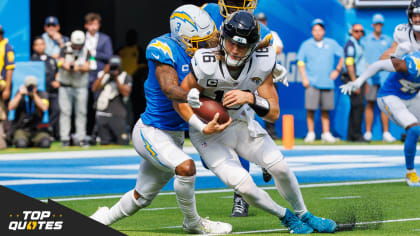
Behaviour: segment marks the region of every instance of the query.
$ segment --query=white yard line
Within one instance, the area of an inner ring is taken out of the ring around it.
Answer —
[[[32,160],[55,159],[87,158],[98,158],[139,156],[134,149],[123,149],[101,150],[72,151],[67,151],[36,153],[27,153],[5,154],[0,154],[0,161],[21,160]],[[297,145],[291,150],[403,150],[403,145]],[[194,154],[198,153],[194,147],[185,147],[184,149],[185,153]],[[284,150],[283,146],[279,146],[280,150]]]
[[[391,183],[400,182],[404,182],[406,179],[390,179],[386,180],[362,181],[347,182],[331,183],[309,184],[300,185],[300,188],[327,187],[338,186],[358,185],[371,184]],[[65,201],[88,200],[97,199],[119,198],[123,195],[107,195],[103,196],[96,196],[84,197],[62,198],[51,199],[56,202]],[[197,194],[218,193],[229,192],[233,192],[233,189],[216,189],[212,190],[198,190],[194,192]],[[159,193],[159,195],[174,195],[174,192],[162,192],[164,193]],[[269,187],[261,187],[262,189],[271,190],[277,188],[274,186]],[[47,202],[47,200],[40,200],[44,202]]]
[[[321,198],[324,199],[334,200],[341,199],[348,199],[361,198],[361,196],[342,196],[340,197],[331,197]]]
[[[386,220],[382,221],[366,222],[359,222],[355,224],[357,225],[376,224],[381,223],[388,223],[401,222],[416,221],[420,221],[420,218],[406,218],[408,219],[404,219]],[[232,234],[244,234],[261,233],[274,232],[283,231],[287,231],[287,229],[283,228],[281,229],[272,229],[262,230],[246,231],[236,232],[232,232]],[[178,226],[169,226],[172,228],[176,228],[180,226]],[[415,231],[419,231],[416,229],[412,230]],[[170,228],[168,227],[161,227],[164,228]],[[211,235],[213,234],[208,234]]]

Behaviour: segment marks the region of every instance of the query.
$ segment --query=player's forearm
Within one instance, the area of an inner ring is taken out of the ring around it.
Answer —
[[[270,104],[270,109],[269,113],[265,116],[264,115],[263,119],[271,123],[273,123],[277,121],[279,117],[280,113],[280,110],[278,102],[277,102],[272,99],[268,99],[268,100]]]
[[[181,103],[185,103],[187,100],[187,94],[189,93],[177,85],[171,85],[173,86],[168,86],[164,88],[162,88],[162,90],[165,95],[169,100]]]
[[[194,113],[192,109],[188,104],[189,103],[184,103],[172,102],[173,106],[175,110],[181,117],[182,118],[187,122],[189,121],[191,117]]]

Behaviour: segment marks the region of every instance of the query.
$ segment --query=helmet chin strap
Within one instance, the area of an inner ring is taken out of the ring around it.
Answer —
[[[420,32],[420,25],[414,25],[413,23],[412,27],[414,31],[419,32]]]
[[[244,62],[244,60],[243,59],[239,60],[236,60],[232,58],[228,55],[225,56],[226,60],[226,64],[229,66],[233,67],[237,67],[241,66]]]

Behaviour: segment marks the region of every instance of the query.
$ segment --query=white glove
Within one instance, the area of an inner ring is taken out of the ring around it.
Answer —
[[[287,71],[285,67],[277,63],[272,73],[273,77],[273,83],[275,83],[282,82],[284,86],[288,87],[289,86],[287,78]]]
[[[199,99],[200,92],[199,91],[197,88],[192,88],[188,93],[187,98],[188,104],[193,108],[200,108],[202,104]]]
[[[345,84],[340,86],[341,91],[344,95],[345,94],[351,95],[352,92],[354,92],[359,89],[362,85],[362,84],[361,80],[357,79],[357,80],[349,82]]]

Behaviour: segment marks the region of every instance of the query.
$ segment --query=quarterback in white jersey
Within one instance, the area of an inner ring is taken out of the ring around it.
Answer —
[[[390,48],[382,55],[380,59],[388,59],[391,55],[397,57],[401,57],[404,55],[420,50],[420,0],[413,0],[410,4],[407,10],[408,24],[400,24],[396,26],[393,35],[394,41]]]
[[[261,209],[279,218],[291,233],[310,233],[314,230],[321,232],[334,232],[337,225],[333,220],[316,217],[307,210],[302,197],[296,177],[289,168],[278,147],[267,133],[253,118],[254,112],[270,122],[276,121],[279,116],[278,96],[272,80],[272,71],[276,63],[274,51],[267,41],[260,42],[258,23],[253,15],[245,11],[237,11],[229,16],[221,26],[220,31],[219,47],[214,49],[198,50],[191,61],[191,71],[181,83],[181,87],[188,91],[188,103],[173,103],[175,108],[184,120],[188,121],[190,125],[190,137],[193,144],[211,171],[217,175],[226,185],[232,188],[237,192],[251,205]],[[238,155],[267,169],[273,177],[278,191],[292,206],[295,214],[290,210],[279,205],[264,191],[256,186],[249,173],[243,168],[238,160]],[[217,124],[218,113],[208,124],[204,124],[192,111],[192,107],[196,108],[201,106],[199,98],[200,93],[219,101],[227,108],[231,119],[225,124]]]
[[[110,225],[123,218],[132,215],[139,210],[148,206],[168,182],[174,177],[173,187],[177,199],[178,205],[184,216],[182,227],[185,232],[199,234],[229,234],[232,230],[232,226],[227,223],[212,221],[199,215],[197,211],[194,190],[196,171],[194,162],[189,155],[183,152],[182,148],[184,140],[184,130],[188,129],[188,124],[177,115],[172,106],[172,101],[186,102],[187,92],[179,86],[180,82],[189,72],[188,65],[192,56],[197,48],[210,46],[213,37],[217,31],[214,23],[206,12],[194,5],[183,5],[175,10],[170,17],[171,34],[166,34],[152,40],[147,47],[146,54],[149,65],[149,74],[144,86],[147,103],[146,110],[136,124],[133,130],[133,144],[135,149],[143,159],[140,165],[135,188],[129,191],[111,208],[105,207],[100,208],[90,217],[95,220],[106,225]]]

